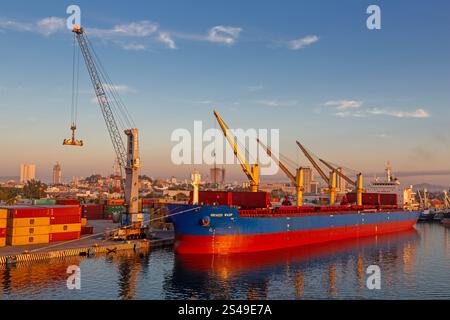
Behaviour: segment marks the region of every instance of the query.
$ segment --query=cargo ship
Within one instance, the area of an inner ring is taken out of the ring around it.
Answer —
[[[175,237],[175,252],[179,254],[215,254],[219,255],[258,252],[290,248],[319,243],[411,230],[418,220],[420,211],[406,210],[396,204],[388,204],[377,202],[371,205],[366,204],[358,206],[353,204],[330,206],[284,206],[275,208],[271,206],[269,194],[265,192],[241,192],[199,191],[198,196],[198,204],[169,204],[170,216],[166,219],[174,225]],[[382,196],[375,197],[378,201]]]

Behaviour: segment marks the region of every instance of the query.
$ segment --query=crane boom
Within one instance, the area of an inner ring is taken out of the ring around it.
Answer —
[[[252,192],[257,192],[259,187],[259,168],[258,164],[254,164],[250,166],[246,163],[244,156],[240,152],[237,144],[234,140],[229,131],[228,127],[217,112],[214,110],[214,114],[224,134],[232,148],[234,154],[238,159],[243,170],[250,182],[250,187]]]
[[[258,138],[257,141],[265,150],[268,155],[273,158],[279,167],[286,175],[291,181],[295,186],[296,183],[296,178],[282,162],[273,154],[271,149],[269,147],[264,145]]]
[[[327,176],[316,162],[309,153],[303,146],[299,141],[296,141],[297,144],[302,151],[306,157],[311,163],[316,170],[322,178],[327,184],[328,185],[330,185],[330,178],[328,177]]]
[[[78,26],[75,26],[73,31],[76,35],[76,38],[85,61],[95,92],[97,98],[111,138],[117,157],[122,168],[126,168],[127,155],[124,143],[113,114],[109,100],[106,94],[105,89],[94,61],[84,33],[84,29]]]
[[[125,172],[125,186],[124,191],[125,201],[127,208],[127,215],[132,217],[130,222],[128,218],[125,224],[142,224],[141,218],[137,214],[139,213],[138,174],[139,166],[140,168],[138,130],[135,128],[128,129],[124,132],[127,137],[128,144],[126,148],[112,110],[111,106],[111,102],[108,96],[96,65],[87,40],[84,33],[84,29],[77,25],[75,25],[73,30],[86,64],[87,69],[93,85],[112,143],[119,163]]]
[[[321,162],[331,170],[333,171],[334,170],[336,171],[337,175],[344,179],[344,180],[355,187],[356,187],[357,183],[349,178],[349,177],[345,175],[339,170],[336,169],[338,168],[335,168],[326,161],[322,159],[319,159]]]
[[[292,174],[286,166],[274,155],[272,151],[269,147],[264,145],[259,139],[257,139],[258,143],[265,149],[266,153],[276,161],[279,167],[286,175],[289,178],[296,189],[297,202],[297,206],[302,206],[303,204],[304,179],[304,168],[301,167],[296,170],[296,175]]]

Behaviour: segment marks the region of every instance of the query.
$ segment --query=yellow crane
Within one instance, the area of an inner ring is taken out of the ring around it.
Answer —
[[[336,200],[336,189],[337,175],[336,170],[331,170],[330,176],[328,177],[325,173],[320,167],[303,145],[298,141],[296,141],[297,144],[304,154],[305,156],[310,162],[322,178],[327,184],[329,188],[330,201],[330,205],[334,207]]]
[[[337,174],[347,182],[356,188],[357,198],[357,205],[361,206],[362,204],[362,195],[364,191],[363,188],[363,178],[362,173],[358,173],[356,181],[351,180],[351,179],[340,171],[335,168],[330,164],[326,161],[322,159],[319,159],[322,163],[330,169],[336,171]]]
[[[263,147],[268,155],[273,158],[279,167],[286,175],[290,180],[296,188],[297,202],[297,206],[303,206],[303,202],[304,180],[304,168],[302,167],[297,168],[295,175],[275,156],[270,148],[266,146],[257,138],[258,143]]]
[[[217,112],[214,110],[214,114],[224,134],[231,146],[235,155],[239,161],[242,168],[244,172],[249,180],[250,184],[250,192],[258,192],[259,186],[259,168],[258,164],[252,164],[250,165],[246,163],[244,156],[240,152],[237,144],[230,132],[228,127]]]

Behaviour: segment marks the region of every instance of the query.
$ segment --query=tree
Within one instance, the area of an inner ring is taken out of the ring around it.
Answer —
[[[33,199],[39,199],[45,197],[46,195],[45,191],[47,187],[45,184],[40,181],[32,180],[26,182],[23,189],[23,194],[24,198]]]
[[[18,190],[14,188],[0,188],[0,200],[1,202],[5,202],[7,205],[11,205],[15,204],[18,194]]]

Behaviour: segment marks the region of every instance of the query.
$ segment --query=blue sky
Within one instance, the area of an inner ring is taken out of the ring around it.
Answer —
[[[69,136],[72,68],[72,35],[63,25],[67,5],[78,4],[82,11],[82,23],[141,133],[142,172],[157,177],[190,175],[191,166],[174,167],[170,160],[170,134],[179,127],[192,130],[194,120],[204,120],[205,126],[214,127],[213,109],[217,109],[231,127],[280,129],[282,153],[294,160],[305,163],[294,143],[298,138],[317,154],[336,163],[367,172],[381,171],[388,160],[396,169],[403,171],[446,170],[450,154],[450,108],[450,43],[450,3],[446,1],[241,1],[164,1],[1,1],[0,6],[0,104],[3,115],[0,119],[1,149],[5,152],[1,159],[0,175],[16,175],[20,163],[36,163],[39,176],[45,180],[50,176],[53,163],[60,160],[66,178],[76,175],[83,176],[93,172],[107,173],[111,171],[114,153],[99,108],[92,100],[94,95],[83,64],[81,70],[78,133],[87,145],[82,149],[63,148],[61,141]],[[382,14],[382,30],[369,31],[366,26],[366,8],[371,4],[380,5]],[[232,177],[244,179],[238,168],[232,168]]]

